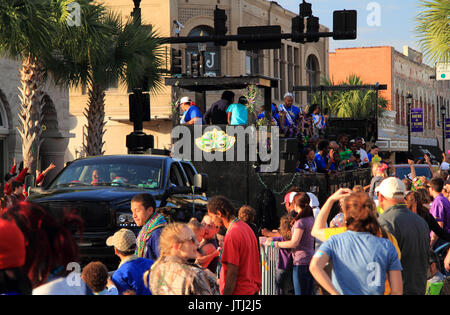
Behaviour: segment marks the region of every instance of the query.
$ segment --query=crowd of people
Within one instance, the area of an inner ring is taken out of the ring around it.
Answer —
[[[364,137],[356,137],[352,139],[346,134],[339,135],[336,141],[330,141],[326,139],[327,115],[322,114],[320,106],[316,104],[311,105],[306,112],[302,107],[294,105],[294,97],[292,93],[286,93],[283,104],[277,105],[272,103],[272,124],[280,127],[280,138],[295,138],[298,142],[299,154],[296,172],[309,173],[328,173],[367,168],[372,161],[379,162],[383,159],[378,147],[374,145],[368,150]],[[203,114],[198,106],[188,97],[182,97],[178,103],[183,113],[181,125],[247,125],[249,121],[248,101],[246,96],[240,96],[235,104],[235,94],[231,91],[224,91],[220,100],[216,102]],[[264,105],[258,109],[257,122],[265,119]]]
[[[12,166],[9,172],[5,176],[5,182],[3,191],[3,195],[0,200],[0,209],[1,209],[13,206],[19,202],[24,201],[29,194],[24,185],[25,179],[28,174],[29,167],[27,166],[23,167],[23,161],[18,167],[16,158],[14,156],[14,161]],[[54,163],[50,163],[50,164],[43,172],[36,171],[36,186],[41,186],[47,174],[56,167]],[[19,172],[17,175],[17,171]]]
[[[283,202],[286,212],[280,219],[279,229],[271,230],[256,225],[257,213],[253,207],[246,205],[236,209],[230,200],[223,196],[214,196],[207,202],[207,212],[200,221],[194,218],[187,223],[172,222],[157,207],[153,195],[145,193],[133,196],[130,208],[134,222],[141,229],[137,235],[130,229],[120,229],[105,241],[121,261],[115,270],[109,270],[102,261],[92,261],[81,268],[75,230],[83,236],[83,220],[73,213],[65,213],[61,220],[54,217],[42,207],[26,201],[23,191],[23,182],[27,166],[16,175],[16,161],[7,177],[4,192],[9,201],[1,207],[0,218],[0,294],[35,295],[73,294],[82,295],[258,295],[262,287],[262,268],[261,251],[268,248],[277,248],[278,264],[275,271],[276,293],[282,295],[342,294],[347,295],[416,295],[448,293],[450,265],[450,196],[449,157],[445,154],[438,170],[432,165],[427,154],[423,159],[433,173],[431,178],[416,176],[416,163],[409,159],[410,174],[402,179],[390,175],[388,163],[379,157],[376,151],[368,154],[373,177],[369,185],[339,189],[331,195],[321,207],[316,195],[294,186],[288,189]],[[323,157],[331,144],[321,143],[318,154]],[[42,178],[53,168],[53,164],[41,174]],[[436,254],[440,249],[444,249],[440,256]],[[358,139],[356,147],[363,143]]]

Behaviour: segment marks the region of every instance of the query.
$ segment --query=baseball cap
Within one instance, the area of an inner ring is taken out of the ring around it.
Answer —
[[[320,207],[320,204],[318,198],[312,193],[309,192],[307,193],[310,198],[310,205],[312,209]]]
[[[284,198],[284,202],[281,204],[292,203],[294,199],[294,198],[297,194],[297,192],[290,192],[286,194]]]
[[[191,101],[192,100],[188,97],[184,97],[180,99],[180,104],[186,103],[190,103]]]
[[[440,169],[444,171],[448,171],[450,168],[450,164],[444,161],[444,162],[441,163],[440,168]]]
[[[25,239],[21,231],[15,223],[6,220],[0,219],[0,235],[3,237],[0,237],[0,269],[9,269],[18,268],[24,266],[25,262],[26,253],[25,246]]]
[[[394,177],[389,177],[382,181],[380,185],[375,189],[375,192],[379,193],[385,197],[388,198],[392,199],[396,199],[396,197],[404,196],[404,194],[406,191],[406,187],[403,182],[399,179]]]
[[[136,237],[134,233],[130,230],[126,229],[123,228],[115,233],[114,234],[113,236],[109,237],[106,241],[107,246],[113,246],[118,250],[124,252],[129,251],[133,245],[136,245]]]

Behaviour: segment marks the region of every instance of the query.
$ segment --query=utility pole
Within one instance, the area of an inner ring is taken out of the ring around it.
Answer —
[[[133,123],[134,131],[126,137],[126,144],[129,154],[144,154],[149,148],[153,148],[154,144],[154,137],[151,135],[146,135],[143,131],[143,121],[150,121],[150,98],[149,94],[145,94],[142,92],[147,88],[144,78],[139,86],[133,86],[129,88],[133,91],[129,96],[130,115],[130,119]],[[141,0],[133,0],[134,8],[131,14],[135,23],[141,24],[141,11],[140,4]]]
[[[409,91],[406,97],[408,109],[407,125],[408,131],[408,153],[411,153],[411,111],[412,99],[413,97],[411,93]]]

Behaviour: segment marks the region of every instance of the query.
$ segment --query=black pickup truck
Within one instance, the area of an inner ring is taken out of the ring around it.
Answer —
[[[118,260],[114,255],[113,249],[106,246],[106,239],[116,231],[122,228],[127,228],[132,230],[137,234],[140,228],[135,225],[130,208],[130,201],[134,195],[142,193],[149,193],[154,196],[158,209],[163,209],[168,220],[186,222],[193,216],[200,218],[206,213],[206,204],[207,176],[203,174],[198,174],[193,165],[189,162],[161,155],[124,155],[122,156],[105,156],[86,158],[73,161],[63,169],[46,188],[33,188],[28,200],[40,204],[56,217],[61,217],[65,211],[76,211],[84,221],[84,233],[78,240],[82,262],[94,260],[99,260],[112,267],[117,267]]]

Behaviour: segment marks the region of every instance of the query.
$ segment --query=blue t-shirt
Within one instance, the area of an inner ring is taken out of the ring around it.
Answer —
[[[333,236],[322,244],[318,251],[328,255],[333,262],[332,282],[339,293],[347,295],[383,295],[385,291],[386,272],[403,269],[398,258],[397,252],[394,246],[389,240],[377,237],[369,233],[359,232],[348,231]]]
[[[291,117],[295,125],[298,125],[299,118],[300,112],[300,108],[294,105],[293,105],[289,108],[288,108],[285,106],[284,106]],[[288,119],[286,117],[285,121],[285,125],[286,127],[290,127],[290,124]]]
[[[327,170],[327,162],[326,158],[322,157],[319,153],[316,153],[315,157],[315,161],[317,166],[317,171],[320,172],[326,172]]]
[[[200,121],[195,124],[202,124],[203,122],[203,116],[200,109],[196,106],[193,105],[189,107],[189,108],[185,113],[181,121],[181,124],[188,123],[191,119],[196,118],[200,118]]]
[[[227,110],[227,113],[231,113],[231,116],[230,125],[247,125],[248,121],[248,110],[246,106],[238,103],[236,103],[230,105]]]
[[[124,263],[113,273],[112,280],[116,287],[120,295],[127,291],[132,290],[136,292],[136,295],[151,295],[149,288],[145,286],[143,278],[144,273],[149,270],[153,263],[153,261],[149,259],[141,258],[131,260]]]
[[[162,232],[163,228],[162,227],[157,229],[152,233],[152,234],[150,238],[147,243],[147,250],[146,250],[144,258],[150,259],[154,261],[155,261],[159,258],[160,254],[160,236]]]

